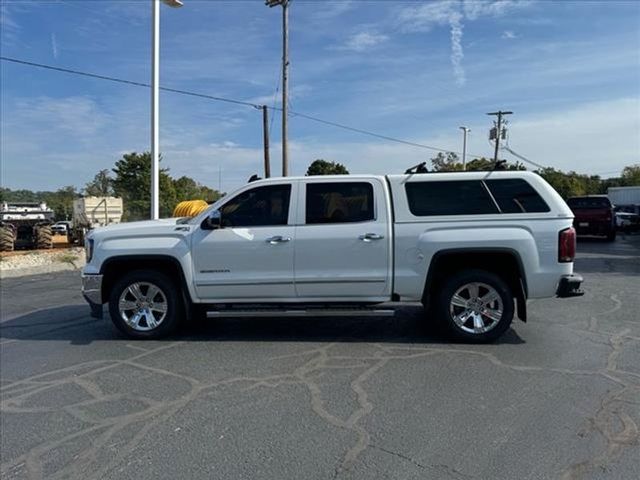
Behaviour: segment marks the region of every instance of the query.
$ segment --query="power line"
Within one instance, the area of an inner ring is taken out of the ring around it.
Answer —
[[[500,148],[507,151],[516,157],[523,161],[535,166],[540,169],[544,169],[548,168],[525,157],[513,151],[510,147],[504,146]]]
[[[129,85],[150,88],[151,84],[128,80],[70,69],[32,62],[22,60],[8,57],[0,56],[0,60],[2,60],[24,65],[36,67],[60,72],[72,74]],[[252,107],[258,109],[262,106],[251,103],[238,100],[204,94],[166,87],[160,87],[161,90],[184,95],[197,97],[234,104]]]
[[[365,135],[397,143],[424,149],[446,153],[451,153],[460,154],[462,153],[449,149],[444,149],[380,134],[362,129],[323,119],[299,112],[289,111],[289,116],[297,116],[308,120]],[[0,60],[59,72],[71,74],[123,84],[141,87],[150,88],[150,84],[86,72],[23,60],[4,56],[0,56]],[[160,87],[160,90],[200,98],[250,107],[261,111],[262,106],[249,102],[167,87]],[[485,158],[485,155],[467,154],[468,157],[477,158]],[[278,111],[282,112],[282,108],[274,106],[269,108],[274,111]]]
[[[271,109],[274,111],[276,110],[277,97],[280,87],[281,78],[278,70],[278,77],[275,90]],[[269,128],[269,138],[271,135],[272,130],[273,126],[273,122],[276,115],[272,115],[271,118]]]
[[[393,142],[430,150],[448,153],[461,153],[451,150],[438,148],[414,142],[399,139],[349,126],[330,121],[325,120],[298,112],[290,111],[291,116],[296,116],[317,122],[366,135],[386,140]],[[469,155],[478,158],[482,157],[478,155]]]

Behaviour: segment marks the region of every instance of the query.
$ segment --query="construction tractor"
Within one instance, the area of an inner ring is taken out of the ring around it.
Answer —
[[[52,231],[51,227],[54,216],[54,212],[44,203],[11,203],[3,202],[0,206],[0,251],[12,251],[16,249],[53,249]]]

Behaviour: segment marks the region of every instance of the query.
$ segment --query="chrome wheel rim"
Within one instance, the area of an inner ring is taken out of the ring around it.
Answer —
[[[164,320],[167,314],[168,303],[165,293],[156,285],[149,282],[135,282],[124,289],[119,298],[119,302],[118,307],[120,316],[128,326],[137,331],[150,331],[158,327]]]
[[[487,284],[479,282],[472,282],[463,285],[457,290],[451,298],[449,311],[452,319],[459,329],[467,333],[474,334],[480,334],[488,332],[497,326],[502,318],[504,312],[502,298],[495,288]]]

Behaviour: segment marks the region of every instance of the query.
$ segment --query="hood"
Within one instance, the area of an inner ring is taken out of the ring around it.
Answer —
[[[90,237],[98,239],[99,238],[123,236],[136,236],[159,235],[165,234],[169,232],[173,232],[176,225],[180,218],[170,218],[166,219],[152,220],[118,223],[96,228],[89,233]]]

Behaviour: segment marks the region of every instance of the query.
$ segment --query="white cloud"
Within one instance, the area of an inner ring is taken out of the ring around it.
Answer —
[[[7,120],[4,124],[28,125],[31,130],[45,130],[49,132],[61,131],[78,139],[83,139],[95,134],[106,125],[110,117],[98,105],[92,98],[84,96],[77,96],[61,98],[54,98],[42,96],[38,97],[18,99],[12,112],[11,120]]]
[[[10,14],[8,6],[4,4],[0,6],[0,26],[4,29],[9,29],[18,30],[19,28],[18,24],[14,20],[12,15]]]
[[[515,116],[512,121],[510,140],[511,147],[519,153],[542,164],[580,172],[593,174],[619,169],[628,164],[637,163],[640,150],[640,115],[640,98],[622,98],[609,101],[586,104],[568,111],[558,111],[547,115],[538,114],[520,119]]]
[[[461,86],[465,84],[466,80],[465,72],[462,63],[464,56],[462,44],[463,26],[460,20],[461,15],[453,14],[450,19],[451,49],[451,63],[452,63],[455,80],[457,85]]]
[[[442,0],[415,6],[406,7],[400,10],[398,18],[401,29],[406,32],[427,32],[437,26],[448,25],[450,30],[451,46],[451,53],[450,58],[456,83],[460,86],[464,85],[466,81],[465,71],[462,62],[464,55],[462,40],[463,36],[463,20],[474,21],[481,17],[496,17],[505,15],[510,12],[527,6],[532,3],[527,0],[495,0],[491,1],[469,0]]]
[[[355,34],[348,38],[344,45],[339,49],[349,50],[357,52],[361,52],[380,44],[388,40],[388,35],[379,34],[372,32],[363,31]]]
[[[266,105],[271,106],[274,102],[274,98],[277,105],[282,99],[280,87],[279,85],[277,95],[275,93],[250,98],[244,101],[258,105]],[[288,97],[289,100],[294,100],[303,98],[308,96],[311,91],[312,93],[312,86],[305,84],[299,84],[289,88]]]
[[[326,19],[330,19],[341,15],[354,8],[355,4],[355,0],[339,0],[341,1],[329,2],[323,2],[322,7],[315,10],[314,14],[317,18]]]
[[[504,39],[508,39],[508,40],[517,38],[517,36],[513,31],[509,30],[506,30],[502,33],[501,38]]]
[[[491,16],[496,17],[505,15],[512,11],[526,7],[532,4],[533,0],[496,0],[492,1],[484,0],[464,0],[463,5],[464,16],[469,20],[474,20],[482,16]]]
[[[16,21],[13,14],[10,10],[8,5],[4,4],[0,4],[0,34],[2,39],[2,43],[6,46],[13,45],[17,41],[19,33],[21,29],[19,24]]]

